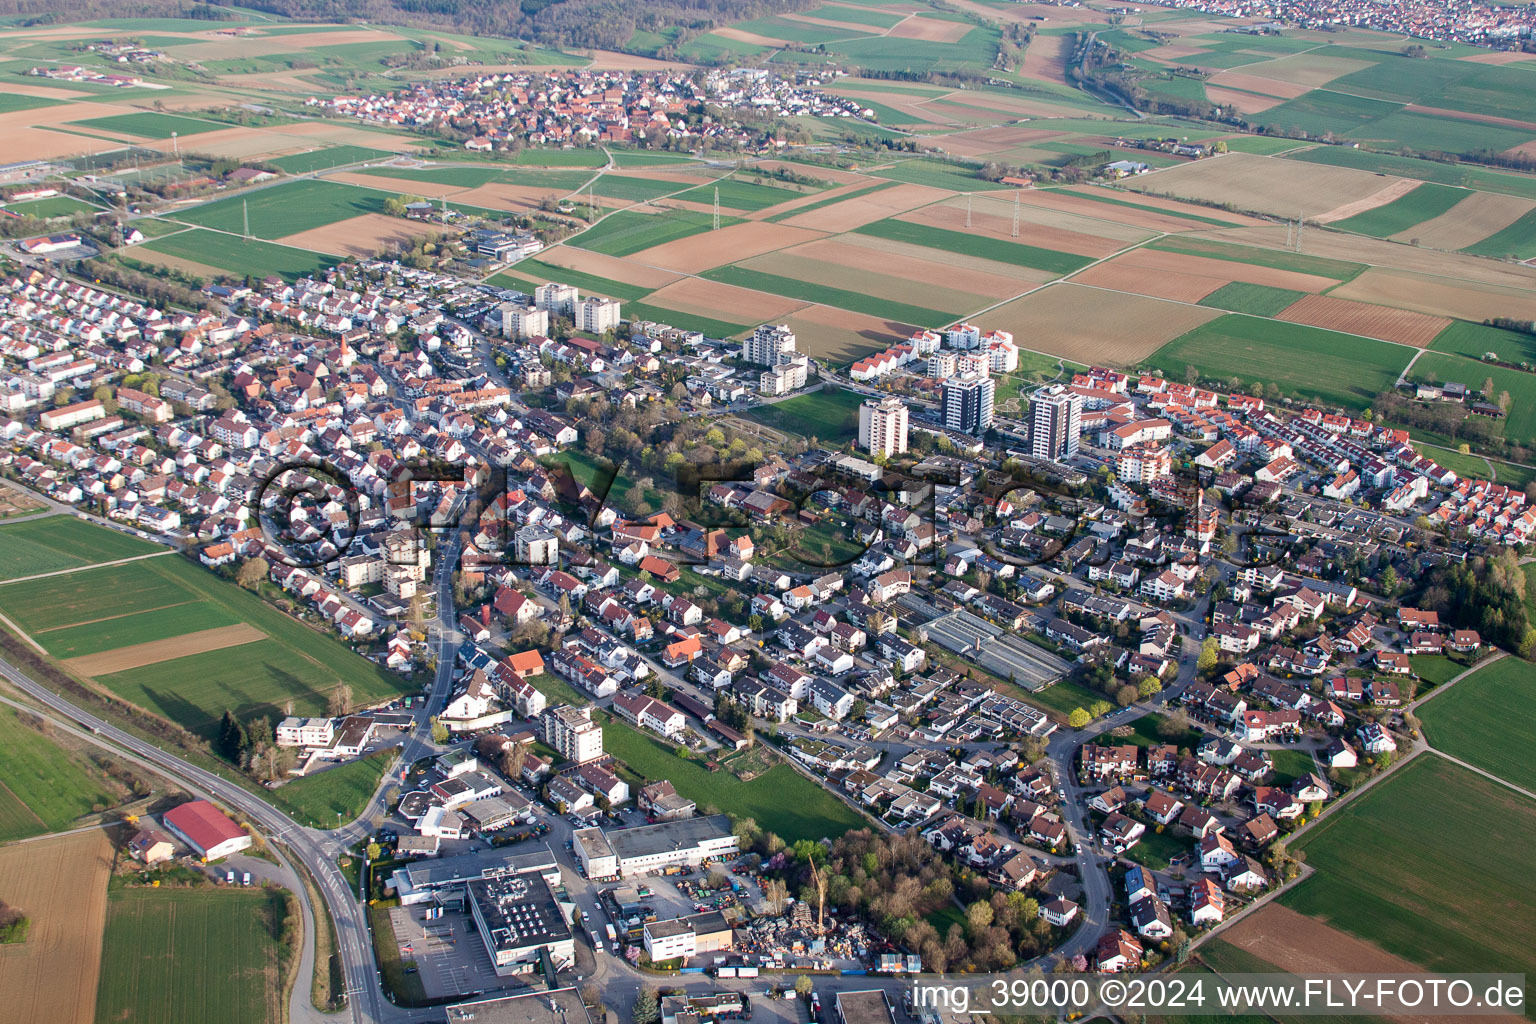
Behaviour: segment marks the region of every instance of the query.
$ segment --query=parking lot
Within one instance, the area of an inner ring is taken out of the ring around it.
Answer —
[[[484,944],[469,914],[448,910],[437,920],[425,920],[426,906],[394,907],[390,914],[403,963],[415,962],[426,997],[433,999],[524,987],[515,977],[504,978],[496,974]]]

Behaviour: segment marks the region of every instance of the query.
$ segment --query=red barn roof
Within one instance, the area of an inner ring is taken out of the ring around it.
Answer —
[[[163,816],[165,824],[172,827],[188,840],[204,851],[211,849],[226,841],[243,836],[245,832],[233,821],[206,800],[194,800],[167,811]]]

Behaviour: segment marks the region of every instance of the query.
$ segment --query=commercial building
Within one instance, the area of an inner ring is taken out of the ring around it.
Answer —
[[[985,433],[992,425],[996,384],[991,378],[978,376],[962,376],[947,380],[943,383],[941,412],[945,426],[952,430],[979,435]]]
[[[710,911],[676,919],[648,922],[643,927],[643,946],[653,962],[682,958],[686,959],[699,954],[731,950],[734,944],[734,931],[719,911]]]
[[[580,763],[601,757],[603,753],[603,741],[601,728],[591,720],[590,708],[567,705],[559,705],[546,711],[541,720],[544,729],[546,741],[565,758]]]
[[[1054,385],[1035,392],[1030,399],[1030,425],[1031,453],[1034,457],[1060,463],[1078,453],[1083,403],[1082,395],[1062,385]]]
[[[895,396],[878,399],[869,399],[861,404],[859,414],[859,446],[874,455],[889,456],[906,452],[908,448],[908,408]]]
[[[510,997],[504,996],[470,1002],[461,1002],[445,1008],[442,1020],[449,1024],[590,1024],[591,1018],[576,989],[566,988],[546,992],[537,990]]]
[[[772,367],[779,365],[783,356],[791,356],[795,353],[797,345],[796,335],[786,324],[762,325],[742,342],[741,358],[748,363]]]
[[[704,860],[734,855],[739,847],[727,815],[715,815],[670,821],[644,826],[606,831],[600,828],[581,829],[574,833],[574,849],[589,879],[628,877],[677,866],[697,866]]]
[[[406,906],[459,898],[464,885],[471,881],[504,876],[541,877],[550,884],[559,884],[560,868],[554,853],[546,844],[535,847],[525,843],[517,848],[523,852],[513,854],[498,848],[426,862],[410,862],[391,873],[389,886]]]
[[[590,296],[577,304],[575,310],[575,322],[578,330],[596,334],[601,334],[618,326],[620,321],[621,305],[619,300]]]
[[[162,814],[162,822],[169,831],[185,842],[207,861],[213,861],[248,848],[252,845],[252,836],[206,800],[192,800]]]
[[[557,968],[575,962],[574,940],[565,912],[549,883],[537,876],[512,875],[472,881],[466,884],[467,902],[497,974],[502,976],[533,972],[546,952]]]
[[[279,746],[323,747],[330,745],[335,735],[334,720],[326,718],[301,718],[290,716],[280,722],[275,731],[275,739]]]

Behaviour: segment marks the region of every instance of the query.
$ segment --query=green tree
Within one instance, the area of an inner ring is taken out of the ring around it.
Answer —
[[[1073,728],[1082,728],[1088,725],[1092,718],[1085,709],[1078,707],[1071,712],[1068,719],[1068,724]]]
[[[794,990],[799,997],[803,999],[809,999],[813,991],[814,983],[811,976],[802,974],[795,980]]]
[[[369,842],[366,847],[365,851],[367,858],[370,862],[379,860],[383,851],[381,845],[376,842]]]
[[[1215,668],[1219,659],[1219,651],[1217,640],[1213,637],[1207,637],[1202,644],[1196,667],[1198,672],[1202,675],[1209,675]]]
[[[441,745],[447,742],[451,734],[447,726],[438,720],[438,716],[432,716],[430,721],[431,727],[431,736],[434,744]]]
[[[642,988],[638,995],[632,1011],[632,1024],[656,1024],[660,1019],[660,1010],[657,990],[648,986]]]
[[[1389,598],[1394,597],[1399,588],[1401,582],[1394,566],[1389,565],[1380,576],[1380,585],[1382,593]]]

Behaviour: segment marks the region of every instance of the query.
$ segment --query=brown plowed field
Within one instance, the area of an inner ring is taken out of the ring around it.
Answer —
[[[1195,304],[1226,283],[1216,279],[1167,271],[1113,260],[1087,268],[1075,275],[1072,280],[1076,283]]]
[[[394,244],[407,243],[419,235],[428,233],[433,230],[431,225],[381,214],[366,214],[276,239],[278,243],[331,254],[369,255],[379,252]]]
[[[133,247],[123,251],[122,255],[126,258],[146,263],[185,271],[194,275],[211,279],[228,273],[229,271],[209,266],[189,259],[139,247]]]
[[[370,188],[421,196],[428,199],[438,199],[457,195],[466,191],[463,185],[448,185],[425,181],[348,172],[326,176],[328,180],[357,185]]]
[[[679,275],[668,271],[638,265],[622,258],[564,246],[557,246],[538,253],[536,257],[539,261],[612,280],[622,281],[646,288],[660,288],[679,279]]]
[[[1452,322],[1447,318],[1324,295],[1309,295],[1297,301],[1276,315],[1276,319],[1340,331],[1421,348],[1425,347]]]
[[[1263,96],[1247,92],[1207,85],[1206,94],[1209,101],[1214,105],[1230,107],[1243,114],[1253,114],[1263,112],[1285,101],[1277,97]]]
[[[195,632],[175,637],[117,648],[109,651],[68,659],[64,663],[81,675],[94,677],[137,668],[195,654],[232,647],[267,639],[267,635],[249,624],[242,623]]]
[[[815,241],[769,258],[812,259],[856,270],[873,272],[923,285],[940,286],[977,296],[1000,298],[1018,294],[1034,284],[1050,278],[1044,272],[1032,272],[1032,277],[1020,277],[1007,264],[990,263],[990,270],[977,269],[914,255],[911,251],[932,253],[932,249],[909,247],[870,236],[850,235],[844,238]]]
[[[652,247],[633,254],[629,258],[635,262],[690,273],[695,273],[771,251],[810,241],[822,237],[822,233],[790,226],[786,223],[744,222],[713,231],[707,231]]]
[[[1229,153],[1137,176],[1126,184],[1131,190],[1195,200],[1232,204],[1236,209],[1257,211],[1292,218],[1299,215],[1311,217],[1372,196],[1384,190],[1383,177],[1369,171],[1273,159],[1250,154]]]
[[[967,22],[946,21],[918,16],[911,16],[890,29],[884,35],[893,38],[902,38],[947,43],[958,43],[974,26]]]
[[[879,268],[851,266],[840,261],[809,258],[801,252],[779,252],[752,259],[739,265],[748,269],[815,284],[822,284],[890,302],[905,302],[958,317],[971,310],[985,307],[1002,296],[989,296],[961,290],[957,283],[950,287],[957,274],[911,278],[895,276]],[[1024,291],[1027,286],[1020,284],[1004,294],[1011,295]]]
[[[1299,97],[1312,90],[1307,86],[1239,71],[1224,71],[1212,76],[1209,80],[1209,86],[1228,88],[1263,94],[1283,100]]]
[[[1013,332],[1016,338],[1026,339],[1029,348],[1091,365],[1133,366],[1167,342],[1221,314],[1216,310],[1060,282],[987,312],[974,321],[984,328],[999,328]]]
[[[1020,71],[1023,76],[1045,82],[1064,83],[1067,63],[1071,53],[1072,40],[1067,36],[1045,36],[1035,35],[1026,48]]]
[[[1064,133],[1057,131],[1016,126],[997,126],[954,133],[935,140],[944,150],[958,156],[977,158],[1004,151],[1027,143],[1052,139],[1061,137]]]
[[[1234,281],[1309,292],[1320,292],[1338,283],[1334,278],[1206,257],[1138,248],[1103,265],[1127,265],[1168,273],[1208,279],[1223,284]]]
[[[1020,234],[1016,240],[1012,235],[1013,201],[971,200],[971,226],[967,227],[966,200],[960,200],[928,206],[902,215],[899,219],[961,232],[979,234],[1061,252],[1097,258],[1107,256],[1148,237],[1148,232],[1113,222],[1091,222],[1082,218],[1039,207],[1024,207],[1021,214]]]
[[[1527,199],[1496,193],[1472,192],[1451,209],[1436,217],[1418,224],[1392,237],[1396,241],[1405,241],[1440,249],[1457,250],[1473,244],[1507,227],[1536,205]]]
[[[770,48],[780,48],[787,44],[785,40],[765,36],[743,30],[727,27],[713,29],[713,33],[727,39]]]
[[[899,184],[885,189],[786,219],[783,225],[835,233],[844,232],[945,198],[951,193],[935,188],[913,184]]]
[[[1526,320],[1536,319],[1536,291],[1496,286],[1480,285],[1407,271],[1373,268],[1331,292],[1333,296],[1386,304],[1430,314],[1458,317],[1474,321],[1495,317],[1507,317]]]
[[[797,335],[799,350],[817,358],[845,364],[903,341],[913,333],[915,326],[821,305],[814,304],[797,311],[786,319]]]
[[[977,281],[990,281],[1000,279],[1013,285],[1013,293],[1021,292],[1035,285],[1046,283],[1058,276],[1048,271],[1007,264],[964,253],[935,249],[857,233],[849,233],[835,238],[837,244],[894,256],[902,260],[930,266],[935,274],[942,276],[957,270],[976,275]]]
[[[1457,58],[1464,61],[1500,65],[1516,63],[1536,59],[1536,55],[1515,51],[1493,51],[1469,55]]]
[[[808,304],[803,301],[698,278],[681,278],[646,297],[646,304],[709,317],[728,317],[735,322],[746,320],[761,322],[776,321]]]
[[[1020,190],[1018,197],[1025,206],[1054,210],[1107,220],[1151,231],[1179,232],[1199,229],[1201,224],[1175,217],[1092,201],[1065,191]]]
[[[1066,193],[1096,194],[1110,198],[1128,201],[1170,212],[1181,212],[1227,222],[1236,225],[1267,225],[1269,222],[1246,215],[1184,202],[1164,197],[1141,194],[1128,196],[1115,189],[1103,186],[1086,185],[1070,187]]]
[[[1305,254],[1451,278],[1473,287],[1502,286],[1536,292],[1536,268],[1468,255],[1405,245],[1364,235],[1333,231],[1306,231],[1300,251]],[[1286,226],[1282,225],[1240,229],[1212,229],[1205,237],[1215,240],[1288,251]]]
[[[49,840],[0,848],[0,900],[18,908],[32,920],[27,940],[19,946],[0,947],[0,1024],[94,1024],[106,904],[106,889],[112,861],[112,846],[104,831],[94,830]]]

